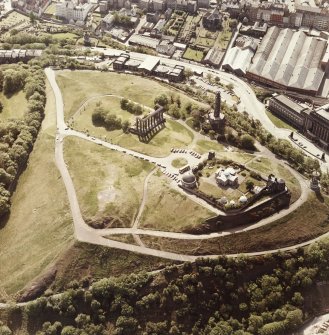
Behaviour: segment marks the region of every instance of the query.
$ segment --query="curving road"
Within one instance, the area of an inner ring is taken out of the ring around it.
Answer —
[[[307,196],[309,191],[302,177],[292,170],[295,175],[301,183],[302,189],[302,195],[289,209],[282,211],[277,215],[263,220],[254,225],[254,228],[250,227],[238,230],[199,236],[187,234],[159,231],[143,230],[136,227],[130,228],[115,228],[111,229],[97,230],[87,225],[83,220],[75,190],[72,180],[64,160],[63,149],[63,139],[67,136],[75,136],[112,149],[144,159],[148,159],[155,164],[159,165],[166,164],[166,158],[155,158],[126,149],[119,146],[108,143],[99,139],[94,139],[82,133],[69,129],[66,125],[64,119],[64,107],[61,92],[56,82],[55,73],[52,69],[46,68],[45,72],[52,88],[54,92],[56,102],[57,130],[55,150],[55,160],[64,182],[66,188],[71,210],[73,221],[75,238],[79,241],[103,246],[116,248],[169,259],[181,261],[194,261],[198,256],[180,254],[148,248],[143,245],[133,245],[108,239],[104,237],[105,235],[116,234],[151,235],[161,237],[171,237],[179,239],[207,239],[225,235],[259,227],[275,220],[280,216],[286,215],[299,206],[303,202],[307,200]],[[245,253],[248,256],[252,256],[278,252],[280,250],[290,250],[308,245],[313,242],[318,240],[325,236],[329,236],[329,232],[323,235],[309,241],[284,248],[259,252]],[[219,255],[207,255],[203,257],[216,257]],[[226,255],[235,258],[238,254]]]

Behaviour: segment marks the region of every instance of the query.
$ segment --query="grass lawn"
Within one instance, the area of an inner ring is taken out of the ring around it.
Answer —
[[[230,201],[233,200],[237,202],[242,195],[242,194],[239,190],[231,188],[225,189],[222,188],[218,186],[207,182],[205,178],[200,178],[199,183],[199,190],[208,195],[213,196],[219,199],[220,198],[224,196]]]
[[[270,174],[274,174],[277,178],[283,178],[285,181],[287,186],[291,193],[291,202],[295,201],[300,197],[301,191],[300,186],[298,181],[292,174],[283,164],[275,162],[266,157],[262,157],[260,162],[256,160],[254,160],[247,164],[246,166],[252,169],[257,171],[261,174],[266,177]]]
[[[186,159],[182,158],[176,158],[178,159],[174,159],[171,164],[172,164],[172,166],[179,169],[180,168],[188,164],[188,161]]]
[[[281,119],[276,116],[271,112],[267,110],[266,109],[266,114],[274,125],[279,128],[285,128],[294,131],[296,131],[296,129]]]
[[[101,105],[105,110],[109,110],[111,114],[115,114],[118,117],[123,121],[129,121],[132,123],[136,117],[134,115],[126,111],[121,109],[120,102],[121,99],[118,97],[106,96],[99,98],[95,97],[95,99],[90,100],[80,111],[74,114],[70,120],[74,121],[75,128],[82,129],[86,128],[87,129],[91,122],[93,113],[97,107],[97,104],[101,103]],[[149,110],[145,110],[144,114],[148,114]]]
[[[183,58],[190,60],[197,61],[195,62],[200,62],[203,58],[204,56],[203,51],[195,50],[189,47],[188,47],[185,52],[183,56]]]
[[[154,166],[151,163],[120,153],[99,146],[81,139],[71,137],[65,139],[64,148],[65,160],[67,164],[75,186],[79,202],[84,218],[96,222],[105,219],[110,220],[112,226],[122,226],[129,227],[138,210],[142,196],[144,179]]]
[[[215,43],[215,47],[221,48],[222,49],[226,49],[230,40],[232,33],[233,32],[224,29],[224,30],[219,32],[217,39]]]
[[[31,280],[38,275],[69,245],[73,238],[73,232],[72,221],[65,189],[54,161],[54,137],[56,129],[55,118],[55,103],[51,88],[47,84],[47,102],[44,120],[38,138],[35,143],[33,151],[30,156],[27,168],[21,175],[15,192],[12,198],[11,214],[8,221],[0,224],[0,292],[3,288],[9,294],[14,293],[21,289]],[[20,108],[25,109],[21,104]]]
[[[53,33],[52,36],[57,39],[61,40],[66,39],[77,39],[79,36],[73,33],[68,32],[66,33]]]
[[[198,36],[197,40],[196,38],[195,44],[199,46],[211,48],[215,43],[215,40],[210,38],[202,37]]]
[[[218,157],[219,158],[229,159],[239,163],[244,164],[254,157],[254,155],[249,153],[234,151],[233,152],[227,151],[222,151]]]
[[[254,230],[222,237],[205,240],[181,240],[177,244],[177,240],[168,238],[160,238],[148,236],[142,236],[142,241],[146,246],[158,248],[162,250],[192,254],[197,255],[235,253],[251,252],[275,249],[284,247],[309,240],[329,231],[329,221],[328,217],[329,213],[328,198],[324,198],[324,202],[316,198],[315,194],[311,194],[309,199],[294,212],[279,220]]]
[[[92,71],[65,71],[58,71],[56,77],[58,84],[61,89],[65,106],[65,120],[69,119],[78,109],[86,99],[104,94],[111,94],[124,97],[133,101],[152,108],[154,107],[154,99],[163,93],[168,95],[172,94],[176,95],[180,95],[182,106],[188,102],[197,103],[185,95],[179,93],[175,90],[165,86],[153,80],[137,76],[127,74]]]
[[[156,173],[149,179],[147,198],[146,204],[140,222],[140,228],[179,232],[199,224],[207,218],[216,215],[188,198],[184,195],[173,189],[169,186],[169,179],[160,173]]]
[[[25,93],[22,91],[17,92],[8,99],[3,93],[0,93],[0,100],[3,105],[3,110],[0,114],[0,120],[6,120],[12,118],[18,119],[22,119],[26,110],[27,110],[27,101],[25,97]]]
[[[105,139],[126,148],[149,155],[156,157],[164,157],[169,155],[171,147],[186,147],[193,141],[193,133],[185,127],[177,122],[169,119],[166,123],[164,128],[161,130],[147,143],[139,141],[138,136],[130,133],[125,133],[121,130],[108,131],[103,127],[97,127],[92,124],[91,116],[85,116],[82,112],[82,115],[75,118],[74,124],[74,128],[80,131],[84,131],[88,130],[90,135],[103,139]]]
[[[224,150],[224,146],[221,144],[215,141],[205,140],[198,140],[195,145],[194,150],[201,154],[203,154],[208,152],[212,150],[219,152]]]
[[[248,191],[246,187],[246,184],[248,180],[252,181],[254,184],[254,186],[258,186],[263,187],[266,185],[264,181],[260,181],[250,176],[250,172],[246,170],[243,172],[246,174],[245,178],[241,184],[240,183],[238,189],[243,193],[247,193]]]

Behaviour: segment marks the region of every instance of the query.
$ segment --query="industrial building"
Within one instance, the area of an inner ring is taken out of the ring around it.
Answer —
[[[248,79],[258,81],[264,84],[281,89],[292,90],[307,94],[313,95],[317,94],[324,76],[323,62],[322,62],[327,46],[327,41],[320,38],[309,36],[304,31],[295,31],[289,28],[283,29],[273,26],[268,31],[261,42],[252,60],[246,75]]]

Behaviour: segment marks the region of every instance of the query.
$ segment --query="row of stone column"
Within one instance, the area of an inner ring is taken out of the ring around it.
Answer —
[[[164,119],[162,110],[158,113],[149,117],[145,119],[142,119],[138,117],[136,120],[136,127],[138,132],[142,134],[148,133],[151,130],[160,124],[163,123]]]

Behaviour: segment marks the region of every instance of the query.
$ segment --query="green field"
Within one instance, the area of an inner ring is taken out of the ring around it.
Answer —
[[[31,280],[38,275],[69,245],[73,238],[73,232],[72,221],[65,189],[54,161],[54,135],[56,130],[55,119],[55,104],[52,91],[47,84],[47,102],[43,124],[29,159],[28,167],[21,175],[15,192],[12,197],[11,214],[8,221],[0,226],[0,292],[3,288],[9,295],[21,289]],[[19,106],[24,110],[24,105]]]
[[[185,52],[183,56],[183,58],[194,61],[199,62],[203,59],[204,55],[203,51],[196,50],[189,47],[188,47]]]
[[[130,226],[138,210],[142,196],[144,179],[154,166],[150,163],[131,156],[119,153],[78,138],[66,138],[64,144],[64,150],[65,160],[67,164],[75,186],[81,210],[86,221],[90,220],[97,223],[105,219],[108,220],[111,226]]]
[[[276,116],[271,112],[267,110],[266,109],[266,114],[274,125],[279,128],[285,128],[294,131],[296,131],[296,129],[281,119]]]
[[[74,122],[75,129],[88,129],[92,118],[93,113],[99,104],[106,110],[109,110],[111,114],[115,114],[118,117],[123,121],[130,121],[132,124],[136,116],[126,111],[121,109],[120,104],[120,97],[108,96],[104,96],[104,97],[92,99],[87,102],[79,111],[80,112],[75,113],[69,121],[70,123]],[[145,109],[144,115],[149,111],[149,109]]]
[[[138,103],[154,109],[154,99],[161,94],[174,95],[178,95],[178,91],[163,85],[153,80],[137,76],[126,74],[91,71],[58,71],[56,79],[62,92],[65,108],[65,116],[66,120],[72,116],[86,100],[92,97],[99,96],[106,94],[111,94],[124,97]],[[195,103],[195,101],[183,94],[180,94],[181,102],[183,106],[189,101]],[[200,105],[205,106],[199,103]]]
[[[167,119],[164,129],[160,130],[148,143],[144,143],[140,142],[137,136],[130,133],[123,133],[121,130],[109,131],[102,127],[97,127],[92,124],[92,114],[98,102],[122,119],[122,121],[129,120],[132,125],[135,120],[135,116],[125,111],[121,110],[120,103],[121,96],[127,98],[134,102],[145,106],[145,111],[148,112],[150,108],[154,108],[154,98],[163,93],[169,96],[176,96],[179,94],[182,105],[191,102],[198,104],[203,107],[207,105],[198,103],[187,96],[152,80],[137,76],[115,73],[110,73],[83,71],[59,71],[57,74],[57,80],[62,91],[65,108],[65,114],[68,121],[75,129],[106,140],[127,148],[143,153],[154,156],[167,156],[172,147],[185,147],[192,143],[193,137],[193,133],[186,127],[173,120]],[[109,94],[113,97],[105,96]]]
[[[209,152],[211,150],[213,150],[219,152],[224,150],[224,146],[221,144],[217,142],[208,140],[198,140],[196,143],[196,144],[193,149],[199,153],[202,154]]]
[[[213,196],[216,198],[220,198],[224,196],[228,198],[228,200],[233,200],[238,203],[239,198],[243,195],[241,192],[236,189],[229,188],[227,189],[222,188],[216,185],[210,183],[206,181],[206,178],[200,178],[199,183],[199,190],[208,195]]]
[[[0,120],[6,120],[11,118],[22,119],[27,108],[27,101],[25,97],[25,93],[22,91],[18,91],[20,92],[16,93],[9,98],[7,97],[2,93],[0,93],[0,101],[3,105],[3,110],[0,114]]]
[[[68,39],[77,39],[79,36],[73,33],[67,32],[65,33],[54,33],[51,35],[55,38],[59,40]]]
[[[149,180],[146,204],[140,222],[140,227],[147,229],[152,229],[168,231],[183,231],[194,226],[199,224],[207,218],[216,215],[188,198],[179,192],[171,188],[169,184],[170,180],[159,172],[159,173],[153,175]]]
[[[87,131],[90,135],[110,141],[123,147],[131,149],[135,151],[156,157],[161,157],[169,155],[171,147],[184,147],[189,145],[193,139],[193,133],[182,125],[172,120],[167,120],[165,127],[161,130],[147,143],[141,142],[136,135],[129,133],[125,133],[121,130],[117,130],[109,131],[102,127],[97,127],[92,124],[91,115],[87,115],[82,112],[81,116],[74,117],[74,129],[85,132]]]
[[[172,166],[179,169],[180,168],[188,164],[188,161],[184,158],[176,158],[178,159],[174,159],[171,164],[172,164]]]

